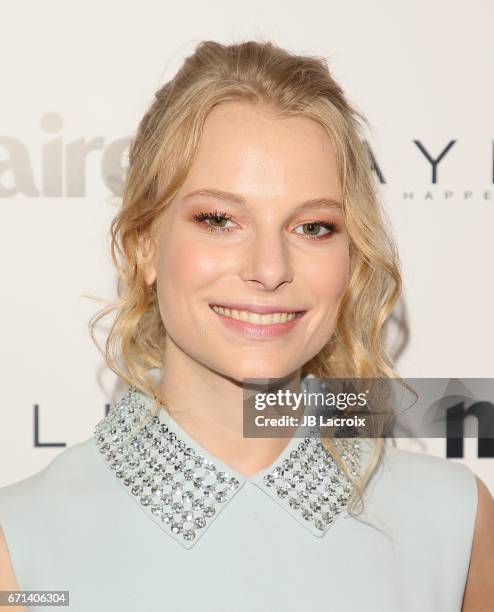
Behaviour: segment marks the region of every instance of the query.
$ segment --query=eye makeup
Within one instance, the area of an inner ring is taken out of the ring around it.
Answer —
[[[209,231],[215,233],[224,233],[236,230],[232,227],[226,227],[224,223],[233,222],[230,214],[221,210],[215,209],[213,210],[203,210],[193,216],[194,222],[204,227]],[[310,226],[317,229],[325,229],[327,233],[320,235],[316,235],[294,232],[297,234],[302,235],[306,238],[313,240],[326,240],[339,231],[339,225],[336,223],[316,219],[300,224],[296,228]],[[223,224],[224,225],[212,225],[210,221]]]

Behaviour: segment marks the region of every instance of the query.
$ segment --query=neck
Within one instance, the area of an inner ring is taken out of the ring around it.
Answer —
[[[193,439],[210,453],[237,471],[248,477],[269,466],[276,460],[290,442],[289,438],[278,437],[243,438],[243,417],[244,387],[241,381],[236,380],[206,367],[183,352],[168,338],[167,345],[160,383],[162,402],[167,412]],[[276,389],[295,391],[300,391],[300,368],[293,373],[285,377],[277,384]],[[249,386],[248,395],[259,390]]]

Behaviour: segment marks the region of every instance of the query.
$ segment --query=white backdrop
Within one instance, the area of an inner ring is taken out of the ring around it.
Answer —
[[[249,38],[269,39],[293,51],[325,56],[350,100],[369,117],[373,129],[368,138],[383,177],[382,193],[403,261],[404,296],[395,313],[406,316],[409,339],[396,365],[404,377],[493,377],[494,299],[492,234],[494,226],[494,137],[493,4],[485,0],[416,0],[412,2],[320,1],[180,2],[87,0],[83,3],[19,0],[2,3],[2,86],[0,124],[1,321],[0,486],[24,478],[44,467],[63,447],[34,447],[34,405],[39,406],[39,441],[75,444],[90,436],[106,405],[124,389],[106,369],[87,332],[87,322],[100,304],[83,296],[113,297],[114,275],[109,256],[108,227],[119,203],[113,192],[118,190],[125,145],[159,86],[174,75],[185,56],[203,39],[233,42]],[[464,459],[494,492],[494,459],[478,459],[475,439],[466,440]],[[446,456],[444,440],[408,443],[407,447]],[[435,159],[455,140],[437,167],[436,182],[432,183],[432,165],[416,141]]]

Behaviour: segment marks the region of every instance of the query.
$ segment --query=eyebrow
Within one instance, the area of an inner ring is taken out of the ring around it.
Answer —
[[[221,200],[233,202],[242,206],[247,206],[246,200],[241,195],[216,189],[211,189],[198,189],[191,192],[184,196],[183,201],[194,196],[201,196],[210,197]],[[303,202],[296,206],[296,210],[312,208],[324,208],[343,209],[342,204],[333,198],[323,197],[318,198],[314,198]]]

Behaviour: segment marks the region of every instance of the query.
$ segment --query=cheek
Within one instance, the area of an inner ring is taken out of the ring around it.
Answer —
[[[176,295],[180,294],[189,297],[188,292],[207,284],[220,275],[228,260],[215,248],[210,245],[205,245],[196,240],[182,240],[178,242],[169,239],[166,247],[160,255],[160,275],[162,279],[162,286]]]
[[[341,250],[330,254],[330,256],[313,261],[311,265],[306,267],[306,271],[304,273],[305,279],[309,289],[319,302],[327,306],[335,305],[342,296],[348,284],[350,268],[350,260],[348,250]]]

